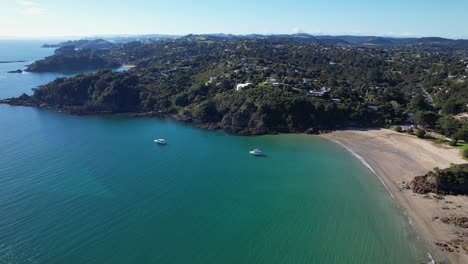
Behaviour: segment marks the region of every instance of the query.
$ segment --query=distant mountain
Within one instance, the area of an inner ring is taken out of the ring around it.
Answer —
[[[437,37],[411,38],[402,38],[373,36],[336,36],[322,35],[316,36],[304,33],[299,33],[297,34],[287,34],[265,35],[258,34],[240,35],[213,34],[197,35],[189,35],[184,37],[197,38],[202,37],[206,39],[213,38],[218,39],[256,39],[285,40],[289,40],[297,42],[326,44],[336,46],[365,46],[408,48],[415,47],[432,50],[468,50],[468,40],[461,39],[457,40]]]
[[[176,39],[182,37],[177,35],[157,34],[147,34],[149,35],[144,35],[124,36],[106,36],[102,37],[102,38],[112,42],[115,43],[127,43],[137,41],[143,42],[150,41],[154,41],[172,39]]]
[[[380,36],[356,36],[344,35],[340,36],[320,35],[315,36],[306,33],[288,34],[276,34],[266,35],[256,34],[238,35],[219,33],[213,34],[191,34],[184,36],[154,34],[130,36],[104,36],[101,38],[91,38],[79,40],[68,41],[56,44],[46,44],[42,47],[51,48],[58,48],[66,46],[74,46],[78,49],[109,49],[123,43],[138,42],[145,42],[180,39],[189,41],[212,40],[217,40],[261,39],[280,40],[285,40],[306,43],[317,43],[335,46],[372,47],[384,47],[407,48],[416,47],[431,50],[468,50],[468,40],[461,39],[457,40],[437,37],[409,38],[384,37]]]

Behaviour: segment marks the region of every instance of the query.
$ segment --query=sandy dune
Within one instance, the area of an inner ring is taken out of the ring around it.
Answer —
[[[467,161],[461,158],[458,150],[451,148],[436,145],[428,141],[419,139],[413,136],[398,133],[384,129],[374,130],[353,130],[337,131],[323,136],[341,144],[363,158],[372,168],[375,172],[385,183],[390,191],[409,217],[418,233],[434,248],[432,254],[436,260],[449,261],[453,263],[468,263],[468,252],[461,247],[457,248],[449,245],[450,249],[435,245],[439,242],[444,243],[461,238],[467,240],[468,230],[441,222],[439,218],[445,216],[468,216],[468,196],[446,196],[442,199],[435,199],[436,195],[418,195],[402,187],[415,176],[424,174],[435,167],[446,168],[452,163],[466,163]]]

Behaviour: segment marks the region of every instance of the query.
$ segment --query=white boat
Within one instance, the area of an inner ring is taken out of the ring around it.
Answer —
[[[157,139],[153,141],[158,144],[165,145],[167,144],[165,140],[163,139]]]
[[[264,156],[264,155],[261,150],[257,149],[255,149],[249,152],[251,155],[258,156]]]

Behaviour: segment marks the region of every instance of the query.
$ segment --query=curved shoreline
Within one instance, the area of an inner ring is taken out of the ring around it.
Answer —
[[[444,196],[445,202],[455,203],[463,207],[454,208],[449,211],[442,209],[446,204],[436,199],[428,199],[420,195],[413,194],[411,190],[403,188],[404,184],[408,182],[414,177],[426,172],[437,166],[441,168],[447,167],[452,163],[466,163],[459,155],[457,150],[449,148],[442,148],[431,143],[417,138],[384,129],[376,129],[372,130],[351,130],[337,131],[321,136],[343,147],[359,160],[362,164],[371,170],[379,179],[406,216],[410,224],[429,246],[435,254],[428,254],[430,263],[434,263],[447,260],[451,263],[468,263],[468,254],[462,251],[458,252],[448,252],[442,248],[437,247],[435,243],[439,242],[445,243],[458,237],[454,233],[462,231],[457,228],[435,220],[443,214],[468,214],[468,197]]]
[[[363,157],[359,155],[350,148],[345,145],[337,140],[330,138],[328,139],[337,144],[338,144],[344,148],[360,161],[363,165],[369,169],[374,175],[378,177],[378,178],[381,182],[385,188],[388,192],[391,197],[391,198],[395,200],[395,197],[383,180],[376,172],[366,161]]]

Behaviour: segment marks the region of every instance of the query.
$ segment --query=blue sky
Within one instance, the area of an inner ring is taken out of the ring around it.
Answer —
[[[365,0],[358,1],[344,0],[291,0],[287,1],[269,0],[232,0],[228,1],[200,0],[130,0],[0,0],[0,37],[46,37],[103,35],[114,34],[150,34],[228,33],[239,34],[256,33],[265,34],[302,32],[316,34],[333,34],[400,36],[438,36],[454,38],[468,38],[468,0],[391,0],[387,1]]]

